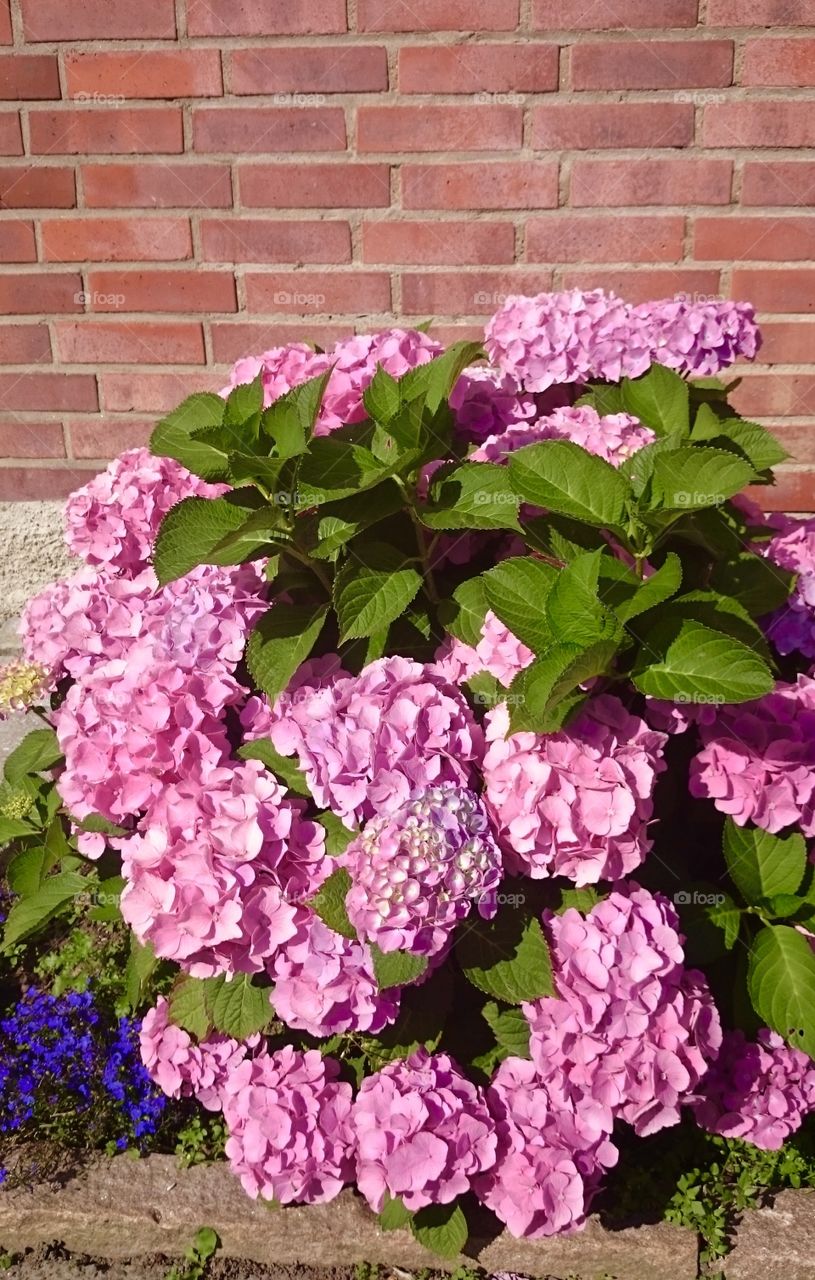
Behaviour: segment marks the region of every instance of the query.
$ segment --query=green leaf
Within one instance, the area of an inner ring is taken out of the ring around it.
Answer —
[[[635,585],[626,599],[620,599],[608,604],[621,622],[627,622],[671,598],[679,590],[682,580],[682,563],[678,556],[672,552],[667,555],[664,562],[649,578],[642,581],[635,580]],[[600,595],[605,599],[604,592]]]
[[[242,529],[250,510],[233,498],[223,497],[212,499],[190,497],[183,500],[170,509],[161,524],[154,548],[153,564],[161,586],[184,576],[200,564],[228,565],[237,562],[230,549],[222,554],[215,550],[228,535]]]
[[[740,827],[728,817],[723,830],[723,852],[730,876],[749,906],[779,894],[795,894],[801,885],[807,865],[806,843],[802,835],[793,833],[784,837],[775,835],[756,827]]]
[[[405,555],[392,546],[375,543],[366,546],[363,551],[346,561],[335,580],[334,602],[340,626],[340,642],[373,635],[402,615],[421,588],[422,576],[407,563]]]
[[[252,381],[236,385],[230,392],[226,400],[224,414],[224,424],[230,428],[240,428],[251,419],[260,415],[263,407],[264,394],[262,373],[259,373]]]
[[[220,396],[210,393],[196,393],[189,397],[179,406],[158,423],[151,436],[150,449],[154,455],[172,457],[195,474],[207,480],[223,480],[227,478],[227,458],[225,452],[193,438],[193,432],[219,427],[224,422],[225,402]]]
[[[309,904],[314,912],[320,917],[329,928],[347,938],[357,940],[357,933],[349,919],[345,903],[352,882],[349,873],[343,868],[337,868],[322,885],[317,894]]]
[[[301,461],[298,473],[298,488],[302,504],[315,506],[357,494],[372,487],[388,477],[388,468],[376,459],[370,449],[349,439],[347,429],[341,429],[326,436],[313,439]]]
[[[384,1207],[378,1217],[380,1227],[385,1231],[395,1230],[409,1225],[413,1216],[399,1197],[393,1198],[386,1192]]]
[[[742,914],[741,910],[728,894],[721,894],[723,901],[710,904],[705,911],[710,922],[724,933],[724,942],[726,950],[732,950],[738,939],[741,926]]]
[[[7,757],[4,766],[4,778],[12,786],[21,782],[27,775],[39,773],[53,767],[62,760],[62,754],[54,729],[44,728],[31,731]]]
[[[402,510],[403,504],[402,494],[393,481],[386,481],[370,492],[332,504],[327,504],[320,509],[315,525],[317,542],[311,553],[316,559],[329,559],[357,534]]]
[[[512,1056],[528,1059],[530,1055],[529,1051],[530,1029],[529,1022],[518,1008],[502,1009],[493,1002],[489,1002],[482,1008],[482,1014],[494,1034],[497,1044],[503,1052],[502,1056]]]
[[[372,380],[363,393],[363,405],[369,417],[376,422],[387,424],[398,414],[401,403],[399,383],[382,365],[378,365]]]
[[[512,1005],[555,994],[548,946],[538,919],[534,916],[526,918],[516,906],[505,906],[493,921],[477,919],[464,930],[456,946],[456,954],[464,974],[474,986],[488,995]]]
[[[622,400],[625,411],[635,416],[661,436],[668,435],[680,437],[687,435],[689,428],[689,386],[678,374],[658,363],[654,363],[643,375],[636,380],[624,379],[622,385]]]
[[[551,631],[557,642],[578,646],[582,650],[602,640],[618,640],[622,629],[615,616],[602,605],[598,597],[599,575],[603,553],[598,549],[578,556],[557,575],[555,583],[546,600],[546,613]]]
[[[221,564],[236,564],[261,558],[272,546],[290,541],[291,535],[288,527],[284,504],[267,505],[247,515],[239,527],[227,533],[216,543],[211,552],[211,562]]]
[[[546,600],[558,578],[558,569],[529,557],[515,557],[503,561],[485,573],[481,579],[489,607],[515,636],[536,653],[552,644],[552,633],[546,617]]]
[[[508,701],[510,707],[511,733],[526,730],[541,733],[558,732],[571,712],[587,695],[577,687],[595,676],[606,673],[611,667],[618,647],[616,639],[606,639],[584,649],[576,645],[558,644],[517,675],[511,684]]]
[[[0,816],[0,848],[16,839],[23,838],[36,834],[36,828],[29,823],[23,821]]]
[[[435,530],[481,529],[520,529],[518,522],[519,498],[514,491],[506,466],[489,462],[465,462],[431,485],[431,498],[426,506],[418,508],[418,514],[425,525]]]
[[[447,608],[441,611],[447,631],[470,646],[476,646],[481,639],[484,620],[489,606],[484,578],[476,577],[462,583],[453,591],[452,601],[446,602]]]
[[[460,1254],[467,1241],[469,1231],[466,1219],[463,1211],[458,1203],[429,1205],[419,1210],[414,1214],[411,1223],[411,1228],[416,1239],[429,1250],[441,1258],[450,1259]]]
[[[277,455],[283,459],[289,459],[303,454],[308,447],[332,370],[327,371],[295,387],[274,403],[263,413],[262,426],[264,433],[274,438]]]
[[[242,759],[254,759],[264,764],[285,786],[293,794],[311,799],[311,795],[306,779],[294,760],[279,753],[270,738],[260,738],[245,742],[235,753]]]
[[[586,915],[603,900],[604,896],[592,885],[580,887],[582,888],[572,887],[560,889],[560,902],[554,913],[560,914],[569,909],[577,909],[582,915]]]
[[[15,904],[9,912],[5,925],[2,948],[6,950],[35,931],[52,918],[68,902],[89,888],[89,879],[74,872],[62,872],[45,880],[39,890]]]
[[[608,463],[569,441],[553,440],[527,446],[510,454],[507,465],[511,481],[516,492],[526,501],[592,525],[613,529],[621,527],[629,490],[625,478]]]
[[[737,703],[756,699],[771,691],[775,683],[771,672],[764,661],[744,644],[692,620],[677,623],[674,619],[668,619],[647,632],[632,674],[634,684],[641,692],[670,701]]]
[[[747,461],[727,451],[709,448],[690,446],[663,453],[655,459],[651,490],[653,507],[669,511],[686,511],[720,505],[739,492],[756,478],[754,469]]]
[[[132,932],[130,938],[130,953],[125,972],[125,985],[129,1007],[133,1011],[137,1010],[145,998],[149,981],[157,966],[158,961],[151,943],[141,944]]]
[[[81,819],[70,817],[70,822],[78,831],[115,836],[124,836],[128,834],[126,829],[111,822],[99,814],[91,814]]]
[[[323,827],[326,833],[326,842],[325,849],[327,856],[338,857],[344,853],[349,844],[355,837],[357,833],[347,828],[336,814],[328,810],[317,815],[315,820]]]
[[[756,1012],[765,1024],[779,1034],[792,1046],[801,1050],[811,1058],[815,1057],[815,957],[808,939],[791,926],[775,925],[762,928],[752,941],[749,959],[747,983],[751,1001]]]
[[[219,981],[210,979],[203,980],[185,976],[174,987],[169,997],[169,1018],[176,1025],[187,1031],[199,1041],[206,1038],[213,1025],[213,1005],[214,993]]]
[[[434,414],[449,396],[462,371],[485,355],[483,348],[479,342],[461,341],[450,346],[443,353],[427,363],[408,371],[400,380],[400,390],[403,400],[421,399],[430,414]]]
[[[36,847],[24,850],[16,854],[9,863],[5,873],[8,885],[13,893],[22,897],[28,897],[39,890],[45,878],[54,865],[54,859],[44,847]]]
[[[795,582],[795,575],[780,568],[770,561],[750,551],[744,551],[735,558],[714,564],[710,581],[712,587],[737,600],[752,617],[764,617],[786,604]],[[772,626],[767,633],[772,640]]]
[[[122,876],[112,876],[100,882],[96,891],[96,899],[97,905],[90,910],[89,915],[90,920],[106,922],[117,921],[121,919],[120,898],[126,882]]]
[[[406,952],[382,952],[376,944],[369,944],[377,985],[381,991],[392,987],[409,985],[426,971],[428,963],[427,958]]]
[[[255,683],[273,703],[285,688],[294,672],[310,654],[322,629],[328,610],[328,605],[274,605],[258,621],[250,635],[246,651],[246,662]]]
[[[239,974],[219,985],[213,997],[212,1008],[213,1024],[217,1030],[238,1040],[243,1040],[260,1031],[272,1020],[273,1012],[269,997],[270,990],[252,985],[252,975]]]
[[[721,448],[730,440],[746,457],[758,473],[777,466],[790,456],[769,430],[759,424],[736,417],[721,418],[706,405],[699,408],[691,436],[693,440],[714,442]]]

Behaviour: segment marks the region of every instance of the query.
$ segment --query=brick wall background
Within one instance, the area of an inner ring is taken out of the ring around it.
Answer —
[[[815,0],[73,0],[0,0],[0,499],[61,496],[114,452],[145,439],[154,419],[193,390],[221,385],[223,369],[240,355],[298,337],[325,343],[350,330],[433,318],[440,337],[474,335],[505,294],[563,285],[606,285],[634,300],[684,293],[751,299],[764,320],[765,347],[737,393],[741,410],[778,429],[796,460],[785,467],[775,503],[800,510],[815,503],[815,151]]]

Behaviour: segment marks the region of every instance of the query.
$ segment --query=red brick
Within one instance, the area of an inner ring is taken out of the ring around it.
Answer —
[[[278,262],[345,263],[351,261],[351,245],[349,224],[343,221],[275,221],[264,219],[215,218],[201,220],[202,257],[205,262]]]
[[[0,501],[57,499],[65,497],[94,477],[94,468],[87,468],[58,466],[38,467],[17,467],[0,465]]]
[[[673,262],[682,255],[684,217],[679,215],[602,217],[564,212],[547,218],[529,220],[527,228],[527,257],[528,261],[609,262]]]
[[[0,326],[0,364],[12,364],[51,363],[51,348],[48,327],[44,324],[33,324],[5,323]]]
[[[815,471],[807,467],[783,466],[775,470],[775,483],[771,486],[756,486],[748,487],[745,492],[766,511],[789,511],[808,512],[815,510]]]
[[[815,38],[762,38],[750,40],[746,43],[741,81],[744,85],[773,86],[815,86]]]
[[[346,32],[346,0],[188,0],[188,31],[191,36],[267,36],[336,34]]]
[[[13,41],[13,36],[10,11],[10,0],[0,0],[0,44],[5,45],[10,45]]]
[[[65,448],[62,424],[58,422],[43,422],[29,423],[17,420],[9,423],[0,422],[0,458],[65,458]]]
[[[815,0],[708,0],[707,21],[709,25],[722,26],[805,26],[815,24]]]
[[[60,90],[57,57],[49,54],[25,54],[19,53],[0,55],[0,99],[10,100],[15,99],[31,100],[36,99],[60,99]]]
[[[34,227],[32,222],[15,219],[11,221],[0,221],[0,262],[8,263],[21,262],[33,262],[37,260],[36,244],[34,236]]]
[[[576,207],[603,207],[665,205],[726,205],[730,203],[733,163],[729,158],[628,158],[624,161],[580,157],[573,162],[570,185],[570,204]]]
[[[112,372],[99,375],[102,409],[118,412],[146,412],[157,413],[169,411],[194,392],[208,389],[216,390],[219,384],[218,376],[200,370],[193,372],[158,372],[135,370],[131,372]]]
[[[745,260],[774,261],[809,260],[815,258],[815,216],[801,217],[776,217],[771,214],[760,216],[698,217],[695,222],[694,241],[694,257],[701,261],[710,260],[741,261]]]
[[[387,52],[384,46],[319,45],[298,48],[289,46],[278,48],[267,46],[234,50],[229,54],[231,69],[230,84],[233,93],[245,95],[289,92],[306,94],[353,93],[388,90]]]
[[[391,303],[390,277],[385,273],[353,270],[338,272],[304,272],[246,273],[245,282],[248,311],[298,315],[343,313],[354,314],[384,312],[389,310]]]
[[[180,153],[183,149],[181,108],[175,107],[155,107],[69,108],[59,111],[33,109],[29,114],[31,149],[34,154],[83,154]]]
[[[462,209],[485,210],[555,208],[558,204],[558,161],[537,161],[522,160],[457,164],[409,165],[402,166],[401,174],[403,207],[407,209]]]
[[[510,263],[514,254],[514,226],[508,222],[478,222],[468,221],[442,222],[429,221],[425,222],[369,222],[363,224],[363,261],[373,263],[435,264],[440,265]]]
[[[181,217],[119,218],[85,217],[42,221],[42,237],[45,260],[62,262],[107,261],[172,261],[192,257],[192,245],[189,220]]]
[[[576,288],[589,289],[601,287],[620,296],[633,303],[639,303],[662,298],[685,297],[695,301],[717,300],[721,298],[720,287],[720,272],[716,269],[698,269],[678,267],[672,269],[664,268],[640,270],[634,269],[574,269],[563,272],[561,283],[563,288]]]
[[[108,459],[128,449],[147,445],[155,423],[151,421],[140,422],[130,418],[118,419],[106,415],[87,418],[75,418],[70,421],[68,432],[73,456],[80,459]]]
[[[229,165],[213,163],[157,162],[140,162],[130,164],[82,164],[81,174],[85,203],[88,208],[209,208],[232,207],[232,188]]]
[[[24,165],[0,167],[0,208],[72,208],[76,202],[74,170],[70,168],[45,166],[41,164],[33,166]]]
[[[0,315],[65,313],[82,311],[82,279],[78,273],[59,273],[49,274],[38,270],[37,273],[13,274],[6,272],[0,275]]]
[[[388,207],[390,203],[390,172],[388,164],[358,163],[344,160],[336,163],[288,164],[238,164],[236,169],[241,202],[244,207],[261,208],[357,208]]]
[[[790,456],[790,463],[807,464],[815,464],[815,436],[810,425],[802,425],[786,422],[772,425],[773,433]],[[815,489],[812,495],[815,499]]]
[[[719,146],[730,148],[739,146],[758,147],[807,147],[815,145],[815,113],[810,102],[802,100],[772,100],[755,98],[751,101],[712,104],[705,107],[701,142],[706,146]]]
[[[257,107],[205,107],[193,110],[193,134],[195,151],[208,153],[224,152],[231,154],[251,153],[267,155],[279,151],[331,151],[344,150],[346,143],[344,111],[340,108]]]
[[[806,321],[784,321],[773,320],[761,322],[762,343],[758,358],[761,364],[782,364],[811,363],[815,352],[815,323]],[[815,433],[812,433],[813,446],[815,446]]]
[[[59,359],[65,363],[92,364],[205,364],[205,354],[202,327],[196,322],[112,321],[83,320],[75,322],[57,321],[55,327]]]
[[[357,113],[358,148],[363,152],[480,151],[517,149],[521,144],[522,112],[520,106],[500,105],[416,105],[409,106],[361,106]]]
[[[0,112],[0,155],[23,155],[23,148],[19,114],[15,112]]]
[[[51,42],[65,40],[173,39],[176,33],[174,0],[143,0],[130,4],[114,3],[110,0],[83,0],[79,3],[67,3],[63,0],[21,0],[25,37],[28,42]]]
[[[171,270],[90,271],[88,275],[88,289],[90,310],[98,312],[126,311],[130,312],[189,313],[234,312],[237,308],[235,282],[232,272],[195,269]],[[122,295],[124,300],[120,303],[116,299]]]
[[[741,203],[747,206],[806,206],[815,204],[815,161],[799,160],[779,160],[768,158],[745,162],[742,184]]]
[[[242,357],[249,351],[262,351],[272,346],[307,341],[318,345],[326,349],[349,333],[349,325],[310,324],[308,318],[302,319],[291,325],[278,325],[265,322],[213,323],[211,327],[213,352],[216,362],[230,364]]]
[[[746,416],[767,417],[771,416],[796,417],[815,414],[815,374],[768,373],[764,374],[744,371],[740,385],[732,393],[732,402],[739,412]]]
[[[438,324],[434,322],[431,327],[430,333],[433,338],[445,346],[461,341],[470,341],[483,342],[484,332],[483,324],[479,323],[464,324],[442,323]]]
[[[571,50],[571,75],[573,88],[579,90],[633,89],[674,89],[698,87],[718,87],[730,85],[733,65],[733,42],[729,40],[694,40],[685,41],[635,40],[629,41],[577,43]]]
[[[533,147],[542,150],[579,149],[684,147],[692,142],[694,130],[694,109],[691,103],[638,102],[573,103],[542,104],[533,110]]]
[[[447,93],[456,94],[481,92],[519,94],[550,91],[558,87],[558,46],[545,44],[456,44],[404,48],[399,51],[399,91],[412,94]]]
[[[697,20],[697,0],[636,0],[556,0],[533,0],[532,30],[558,30],[575,31],[649,29],[695,27]]]
[[[92,98],[96,95],[119,95],[125,98],[154,99],[218,96],[223,92],[220,57],[218,50],[171,49],[154,51],[112,52],[69,52],[65,58],[68,98]]]
[[[738,268],[733,270],[731,292],[733,297],[751,301],[759,311],[786,313],[803,313],[815,310],[815,268],[774,269]]]
[[[402,277],[402,310],[409,315],[492,315],[511,294],[533,294],[550,287],[549,273],[539,270],[525,272],[510,269],[505,271],[411,273],[404,273]]]
[[[88,374],[68,374],[60,372],[7,372],[0,374],[0,410],[19,410],[24,412],[43,411],[92,411],[98,407],[95,376]]]
[[[411,32],[422,33],[433,31],[514,31],[518,26],[520,5],[519,0],[390,0],[390,4],[378,0],[358,0],[357,26],[359,31]]]

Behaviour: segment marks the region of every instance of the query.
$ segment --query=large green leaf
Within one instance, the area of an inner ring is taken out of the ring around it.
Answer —
[[[245,558],[245,544],[240,544],[236,552],[228,544],[223,552],[216,550],[230,534],[234,534],[244,526],[251,510],[236,496],[212,499],[194,497],[186,498],[169,510],[161,524],[154,548],[153,562],[160,584],[165,585],[185,575],[200,564],[227,565],[238,563]],[[271,509],[268,516],[272,522],[278,517]]]
[[[399,412],[401,399],[399,382],[382,365],[378,365],[372,380],[363,392],[363,405],[368,415],[373,421],[388,424]]]
[[[601,603],[598,593],[602,551],[598,549],[575,557],[557,576],[553,586],[546,599],[546,615],[553,635],[558,643],[572,644],[584,649],[602,640],[617,640],[622,630],[615,616]]]
[[[545,601],[558,578],[558,570],[545,563],[528,557],[515,557],[503,561],[485,573],[482,578],[486,599],[491,609],[516,637],[537,653],[552,643],[552,633],[546,617]]]
[[[789,597],[795,582],[795,575],[780,568],[775,564],[751,551],[743,551],[733,559],[721,560],[713,566],[710,582],[712,587],[738,601],[752,617],[762,617],[783,606]],[[767,632],[772,640],[772,628]]]
[[[529,1059],[530,1024],[519,1008],[501,1009],[495,1002],[488,1002],[482,1010],[482,1014],[494,1035],[502,1057],[512,1056]]]
[[[174,458],[195,474],[207,480],[223,480],[227,478],[227,459],[226,452],[194,438],[193,433],[211,428],[217,428],[222,424],[225,412],[225,402],[220,396],[210,393],[195,393],[158,423],[151,436],[150,447],[153,454]]]
[[[511,481],[516,492],[526,501],[595,526],[613,529],[621,527],[629,491],[627,480],[609,464],[569,441],[553,440],[527,446],[511,454],[507,464]]]
[[[21,820],[6,818],[0,814],[0,848],[15,840],[36,834],[36,828],[29,823]]]
[[[807,853],[805,841],[802,835],[795,833],[782,837],[755,827],[741,827],[728,818],[723,831],[723,850],[729,873],[747,903],[752,905],[778,894],[795,894],[801,885],[807,865]]]
[[[309,904],[314,911],[331,929],[347,938],[357,940],[357,933],[349,919],[345,903],[347,895],[351,887],[351,877],[345,868],[337,868],[322,885],[317,894]]]
[[[329,559],[358,533],[401,510],[404,502],[401,492],[393,481],[386,481],[372,491],[321,507],[315,519],[314,527],[316,544],[311,554],[318,559]]]
[[[508,699],[512,732],[528,730],[544,734],[558,731],[572,711],[587,695],[578,687],[593,677],[605,673],[611,668],[618,646],[615,638],[602,640],[585,648],[575,645],[561,644],[553,645],[544,656],[519,673],[511,685]]]
[[[770,431],[756,423],[732,416],[721,417],[708,404],[703,404],[698,410],[691,437],[695,441],[708,441],[720,448],[725,448],[732,444],[745,455],[758,473],[774,467],[790,456]]]
[[[379,989],[384,990],[394,987],[408,985],[413,982],[427,970],[428,961],[426,957],[402,951],[384,952],[374,944],[370,944],[369,949],[371,954],[375,975]]]
[[[418,508],[418,514],[425,525],[436,530],[481,529],[520,529],[518,522],[519,498],[514,491],[506,466],[487,462],[465,462],[431,486],[431,499],[427,505]]]
[[[322,629],[328,610],[328,605],[289,605],[275,604],[259,619],[250,635],[246,650],[246,662],[253,679],[272,703],[285,688],[297,668],[310,654]]]
[[[251,974],[239,974],[219,985],[213,997],[212,1008],[213,1024],[217,1030],[240,1041],[260,1031],[272,1020],[273,1012],[269,997],[270,989],[253,986]]]
[[[262,423],[263,432],[274,439],[277,456],[283,459],[294,458],[304,453],[308,446],[320,408],[331,370],[329,370],[293,388],[285,395],[271,405],[263,414]]]
[[[210,979],[203,980],[184,976],[172,989],[169,999],[169,1017],[171,1022],[187,1031],[199,1040],[206,1038],[213,1025],[213,1003],[218,981]]]
[[[460,1254],[467,1241],[469,1230],[464,1212],[458,1203],[429,1205],[415,1212],[411,1221],[411,1228],[416,1239],[429,1250],[441,1258],[450,1259]]]
[[[614,583],[601,577],[600,596],[621,622],[627,622],[671,598],[678,591],[682,581],[682,563],[678,556],[671,552],[667,556],[663,564],[644,580],[639,580],[631,573],[622,576],[617,569]],[[606,557],[606,566],[610,567],[611,561]]]
[[[142,945],[132,932],[130,938],[130,953],[125,971],[125,987],[128,1001],[131,1011],[136,1011],[146,996],[149,981],[159,962],[153,947],[149,942]]]
[[[11,859],[5,873],[8,886],[15,895],[26,897],[38,891],[56,861],[45,847],[39,846],[22,850]]]
[[[512,1005],[555,994],[549,949],[540,924],[536,916],[526,917],[517,907],[506,905],[492,922],[479,919],[465,924],[456,947],[457,958],[466,977],[480,990],[492,997]]]
[[[738,703],[756,699],[771,691],[774,686],[773,674],[766,664],[754,651],[738,641],[692,620],[680,622],[670,619],[648,631],[632,674],[633,682],[641,692],[669,701]]]
[[[50,728],[32,730],[9,754],[4,765],[4,776],[7,782],[13,786],[19,783],[28,775],[38,773],[53,767],[62,760],[62,752],[54,730]]]
[[[334,603],[340,625],[341,641],[373,635],[402,615],[415,597],[422,586],[422,578],[419,572],[407,562],[403,553],[387,544],[369,544],[358,554],[352,554],[337,575],[334,587]]]
[[[388,468],[375,458],[370,449],[349,439],[340,429],[328,436],[314,438],[300,463],[297,480],[301,505],[317,506],[359,493],[376,485],[389,476]]]
[[[729,451],[703,447],[688,446],[671,451],[662,452],[655,458],[651,489],[653,507],[669,511],[686,511],[721,505],[725,501],[739,492],[755,478],[755,472],[751,464]]]
[[[46,879],[38,890],[13,905],[6,920],[2,943],[6,950],[35,931],[48,921],[68,902],[91,887],[91,880],[74,872],[62,872]]]
[[[658,363],[653,363],[645,373],[635,380],[625,379],[622,385],[622,400],[625,411],[635,416],[661,436],[668,435],[680,438],[688,434],[689,426],[689,386],[678,374]]]
[[[470,646],[476,646],[481,638],[483,625],[489,606],[484,578],[480,576],[465,581],[456,588],[450,601],[444,602],[440,612],[441,618],[447,630],[454,636]]]
[[[763,1021],[794,1047],[815,1059],[815,956],[808,939],[791,926],[773,925],[761,929],[753,940],[750,951],[747,983],[751,1001],[756,1012]]]

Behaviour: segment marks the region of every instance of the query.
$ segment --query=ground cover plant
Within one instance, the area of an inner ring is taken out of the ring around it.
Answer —
[[[448,1257],[463,1247],[477,1205],[519,1237],[578,1230],[623,1150],[681,1123],[723,1140],[727,1151],[779,1151],[815,1106],[815,886],[806,841],[815,831],[815,522],[761,514],[761,492],[786,454],[768,430],[735,412],[723,371],[756,352],[759,336],[749,305],[675,300],[634,307],[598,290],[509,299],[488,323],[484,341],[443,348],[426,332],[396,330],[344,340],[328,353],[298,343],[238,362],[222,395],[195,394],[155,427],[150,449],[127,452],[67,503],[66,539],[85,567],[29,602],[21,629],[25,656],[0,678],[0,707],[35,710],[43,722],[7,760],[0,810],[10,895],[2,949],[11,959],[78,909],[113,931],[127,927],[118,1014],[140,1018],[141,1063],[165,1096],[195,1100],[223,1126],[226,1155],[248,1194],[282,1203],[327,1201],[352,1184],[389,1228],[407,1223],[421,1241]],[[703,1174],[679,1188],[675,1216],[702,1202]],[[735,1173],[732,1205],[750,1200]],[[809,1180],[804,1156],[788,1176]]]

